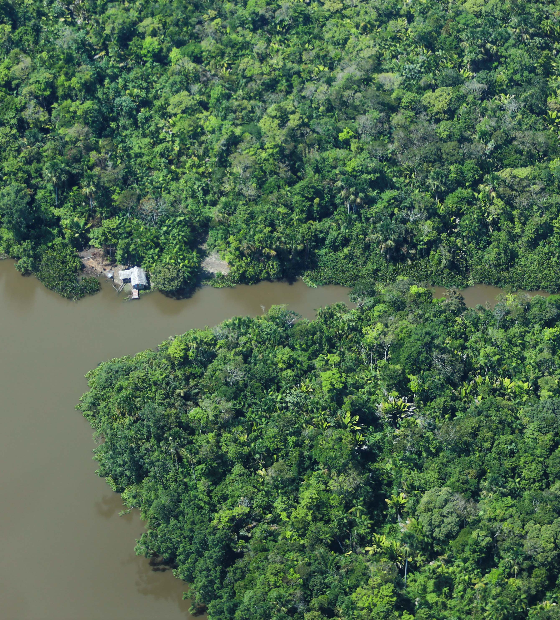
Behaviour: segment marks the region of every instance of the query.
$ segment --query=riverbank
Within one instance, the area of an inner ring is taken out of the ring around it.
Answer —
[[[122,284],[118,273],[128,267],[125,265],[119,264],[114,261],[100,248],[90,247],[79,252],[78,253],[83,266],[82,275],[86,277],[95,277],[101,282],[112,280],[119,290]],[[201,263],[201,272],[196,287],[197,288],[205,284],[210,284],[217,275],[225,276],[229,274],[230,268],[227,262],[221,258],[217,251],[208,251],[206,244],[199,247],[203,253],[204,257]],[[183,295],[178,295],[174,298],[181,298]]]

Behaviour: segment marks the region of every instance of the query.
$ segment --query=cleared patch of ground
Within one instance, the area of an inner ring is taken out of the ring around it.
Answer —
[[[216,251],[212,251],[203,259],[202,264],[202,269],[206,272],[210,274],[216,274],[220,273],[225,275],[229,273],[230,269],[229,265],[226,261],[221,259],[219,255]]]
[[[97,248],[88,248],[78,253],[83,265],[83,275],[96,277],[107,276],[108,272],[113,272],[115,285],[119,286],[122,284],[118,276],[118,272],[126,268],[125,266],[116,264],[111,261],[109,257],[105,256],[102,250]]]
[[[99,276],[108,271],[114,271],[114,267],[108,258],[104,256],[103,251],[97,248],[89,248],[78,253],[84,266],[83,273],[88,276]]]

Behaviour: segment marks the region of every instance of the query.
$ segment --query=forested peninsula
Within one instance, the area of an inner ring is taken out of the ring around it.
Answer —
[[[172,273],[171,280],[185,286],[196,282],[204,246],[219,252],[232,270],[214,281],[217,285],[302,276],[310,283],[354,284],[368,279],[390,282],[400,275],[447,286],[481,282],[516,288],[558,290],[560,285],[559,152],[560,101],[558,67],[560,16],[556,2],[507,0],[361,0],[205,1],[3,0],[0,9],[0,254],[16,258],[19,271],[36,274],[48,287],[74,298],[96,289],[96,281],[78,279],[81,266],[75,251],[90,246],[102,248],[119,263]]]
[[[90,388],[79,405],[100,440],[95,452],[100,471],[129,507],[138,507],[148,527],[137,545],[137,553],[164,558],[189,585],[196,608],[207,610],[209,620],[327,620],[454,620],[460,618],[503,620],[551,620],[559,618],[560,534],[560,297],[505,296],[493,309],[466,309],[462,297],[452,290],[446,299],[433,299],[430,292],[402,278],[393,284],[354,291],[355,309],[340,304],[320,309],[315,320],[302,320],[286,308],[276,307],[258,318],[233,318],[211,329],[193,330],[162,343],[157,350],[105,362],[88,374]]]

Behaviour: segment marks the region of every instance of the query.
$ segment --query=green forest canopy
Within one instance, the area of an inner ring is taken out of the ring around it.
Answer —
[[[90,244],[107,249],[118,262],[140,264],[150,270],[174,264],[192,284],[201,263],[200,243],[205,240],[231,264],[230,282],[251,282],[305,274],[309,282],[350,284],[369,278],[387,282],[402,274],[444,285],[481,282],[527,289],[560,289],[559,127],[560,89],[558,62],[560,11],[557,2],[506,0],[362,0],[132,1],[1,0],[0,11],[0,252],[18,259],[19,270],[36,272],[47,285],[77,295],[75,251]]]
[[[452,291],[446,300],[433,300],[430,292],[402,279],[393,285],[355,292],[356,309],[340,304],[320,309],[315,321],[302,320],[281,306],[258,318],[234,318],[211,329],[193,330],[164,342],[157,350],[105,362],[88,374],[90,388],[79,405],[100,440],[95,452],[100,472],[130,507],[138,507],[148,527],[137,545],[138,554],[158,555],[175,566],[176,576],[189,582],[196,605],[207,607],[209,620],[327,620],[452,620],[463,618],[502,620],[551,620],[560,618],[560,297],[505,296],[494,309],[466,309],[462,298]]]

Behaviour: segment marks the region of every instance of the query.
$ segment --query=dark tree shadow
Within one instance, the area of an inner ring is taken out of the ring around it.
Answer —
[[[191,601],[183,598],[184,594],[188,592],[188,584],[175,577],[171,572],[172,567],[164,562],[159,563],[160,561],[156,558],[154,563],[152,563],[153,558],[149,560],[143,557],[131,555],[126,563],[135,563],[137,567],[137,576],[136,585],[139,593],[143,595],[152,597],[156,600],[177,602],[180,612],[188,614],[191,605]]]

